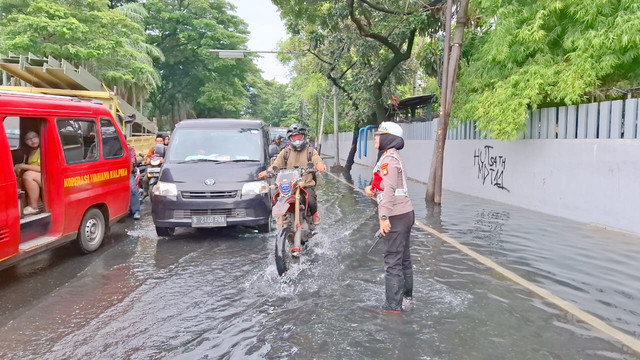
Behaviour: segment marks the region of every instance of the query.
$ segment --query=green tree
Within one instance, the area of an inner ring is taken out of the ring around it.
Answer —
[[[472,41],[467,44],[461,69],[454,116],[460,119],[475,120],[479,129],[497,139],[515,139],[523,129],[530,110],[543,106],[576,104],[587,100],[589,95],[611,96],[607,90],[616,87],[623,88],[640,85],[640,2],[625,0],[598,0],[590,1],[568,0],[544,1],[519,1],[485,0],[476,3],[478,20],[470,33]]]
[[[272,126],[284,126],[291,119],[296,119],[299,113],[299,103],[289,101],[294,96],[293,91],[288,84],[281,84],[275,81],[268,80],[256,81],[256,86],[252,89],[249,109],[247,112],[247,116],[254,119],[259,119]]]
[[[208,50],[213,49],[246,49],[248,32],[246,24],[237,16],[231,13],[233,6],[224,0],[149,0],[144,4],[150,15],[147,21],[147,29],[151,43],[161,49],[166,59],[156,65],[162,76],[162,85],[157,88],[152,95],[152,112],[161,120],[161,126],[170,130],[177,121],[189,117],[241,117],[249,105],[250,92],[252,79],[259,78],[259,71],[251,58],[235,59],[220,59]]]
[[[160,79],[153,65],[153,59],[162,59],[162,53],[156,48],[146,43],[146,36],[142,23],[146,13],[139,4],[129,4],[114,10],[109,9],[109,0],[24,0],[0,2],[0,52],[11,52],[21,54],[33,53],[42,56],[68,60],[72,65],[85,67],[110,87],[117,86],[119,94],[135,105],[137,99],[144,99],[152,89],[156,87]]]
[[[422,36],[436,32],[438,20],[432,13],[433,7],[420,2],[411,2],[396,0],[382,0],[375,2],[367,0],[326,1],[303,2],[292,0],[272,0],[279,8],[292,37],[289,41],[288,49],[301,51],[307,54],[295,57],[296,62],[324,75],[333,86],[338,87],[352,108],[347,113],[354,127],[354,142],[347,161],[347,168],[352,164],[358,127],[365,123],[377,123],[387,119],[388,113],[386,104],[399,85],[406,82],[412,76],[404,62],[411,57],[416,36]]]

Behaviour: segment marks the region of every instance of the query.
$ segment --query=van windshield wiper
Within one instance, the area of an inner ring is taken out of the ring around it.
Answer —
[[[179,164],[189,163],[206,162],[212,162],[217,163],[221,162],[220,160],[210,159],[189,159],[191,160],[187,160],[176,162]]]
[[[260,162],[260,160],[252,159],[234,159],[236,160],[231,160],[225,162]]]

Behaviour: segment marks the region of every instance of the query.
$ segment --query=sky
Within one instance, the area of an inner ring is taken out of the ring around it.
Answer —
[[[249,25],[250,37],[248,43],[248,49],[259,51],[263,51],[276,50],[278,41],[283,40],[287,37],[286,31],[276,6],[269,0],[228,0],[237,7],[236,13]],[[281,83],[285,83],[289,81],[288,70],[277,59],[275,54],[261,54],[262,58],[256,59],[256,64],[263,72],[263,78],[270,80],[274,79]]]

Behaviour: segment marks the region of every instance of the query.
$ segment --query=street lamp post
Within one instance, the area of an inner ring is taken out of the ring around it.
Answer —
[[[269,54],[281,54],[279,53],[288,54],[300,54],[305,52],[290,51],[268,50],[261,51],[259,50],[237,50],[215,49],[211,49],[210,52],[216,54],[221,58],[244,58],[245,54],[249,54],[253,53],[260,54],[264,53]]]

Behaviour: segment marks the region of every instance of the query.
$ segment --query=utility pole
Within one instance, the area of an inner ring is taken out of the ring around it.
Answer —
[[[338,100],[337,93],[338,93],[337,88],[334,88],[333,92],[334,102],[334,136],[336,145],[335,160],[335,166],[340,166],[339,149],[339,139],[338,116],[338,105],[337,98]]]
[[[326,110],[326,104],[327,100],[326,95],[323,95],[322,112],[320,125],[319,130],[318,144],[317,145],[319,151],[321,151],[322,138],[324,130],[324,126]]]

